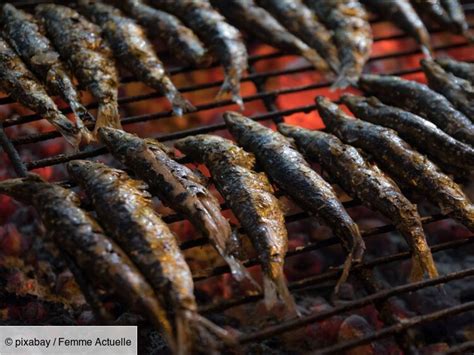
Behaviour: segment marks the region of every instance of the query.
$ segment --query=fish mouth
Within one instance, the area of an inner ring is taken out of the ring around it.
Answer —
[[[84,160],[74,160],[67,163],[67,170],[70,175],[74,177],[74,176],[78,176],[85,170],[83,169],[87,169],[91,167],[91,162]]]
[[[118,129],[109,127],[102,127],[98,129],[98,133],[101,141],[104,143],[109,144],[119,139],[124,136],[123,131],[122,131]]]

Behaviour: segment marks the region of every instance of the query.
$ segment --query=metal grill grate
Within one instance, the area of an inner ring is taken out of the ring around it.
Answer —
[[[243,334],[238,339],[241,344],[259,341],[341,314],[346,314],[370,304],[377,304],[379,310],[383,309],[385,301],[396,296],[474,276],[474,268],[469,268],[442,276],[438,278],[384,289],[375,288],[366,296],[333,308],[329,310],[273,325],[251,334]],[[242,80],[254,84],[257,93],[243,97],[245,103],[262,101],[268,112],[251,117],[259,121],[272,121],[276,123],[283,121],[286,117],[296,113],[308,113],[315,109],[315,105],[306,105],[283,110],[278,108],[277,99],[282,96],[311,90],[328,88],[332,82],[326,81],[300,86],[295,86],[273,90],[266,90],[266,83],[269,78],[280,77],[313,71],[312,67],[307,65],[296,68],[283,68],[259,73],[255,68],[256,63],[286,56],[286,54],[275,52],[270,54],[258,55],[251,55],[249,74]],[[318,353],[338,353],[382,338],[395,337],[399,346],[406,351],[410,351],[410,347],[406,342],[406,330],[434,320],[444,319],[457,314],[474,310],[474,302],[467,302],[458,305],[398,322],[390,316],[383,319],[385,327],[369,335],[350,341],[337,343],[333,346],[318,350]],[[60,137],[56,131],[26,135],[9,139],[4,130],[0,126],[0,142],[17,174],[21,176],[30,170],[62,164],[73,159],[96,157],[107,153],[103,147],[72,154],[60,154],[24,163],[17,150],[28,144],[36,144]],[[334,269],[291,283],[290,291],[321,285],[326,282],[335,282],[341,271]],[[226,128],[222,122],[169,133],[155,137],[161,141],[169,141],[191,135],[214,132]],[[258,301],[263,295],[252,295],[236,299],[224,300],[216,304],[201,306],[200,311],[207,314],[211,314],[244,304]],[[371,272],[374,268],[408,259],[411,255],[408,251],[377,258],[356,266],[354,271],[367,271]],[[419,49],[409,49],[375,55],[370,59],[371,63],[393,60],[400,60],[419,55]],[[172,111],[161,111],[149,114],[121,118],[124,128],[133,123],[152,121],[172,117]],[[334,245],[340,244],[336,238],[325,239],[288,252],[287,258]],[[458,37],[452,36],[433,46],[436,51],[452,51],[468,48],[468,42]],[[430,246],[433,253],[464,247],[474,244],[474,238],[468,237]],[[205,103],[194,102],[198,112],[234,105],[230,100],[215,101],[208,97],[210,101]],[[183,93],[197,92],[218,87],[222,84],[220,80],[178,88]],[[4,128],[25,124],[42,119],[34,114],[5,120],[2,124]],[[157,93],[124,97],[119,98],[120,105],[155,99],[161,95]],[[394,225],[386,225],[363,232],[363,236],[369,244],[372,237],[395,230]],[[193,278],[198,281],[229,272],[228,266],[221,266]],[[375,31],[375,42],[407,40],[406,34],[378,35]],[[401,68],[387,74],[403,76],[420,72],[420,66]],[[207,239],[199,238],[180,244],[183,250],[198,247],[207,243]],[[473,342],[466,342],[451,349],[451,353],[464,352],[474,348]],[[186,67],[170,69],[172,75],[208,70]],[[302,212],[285,217],[288,224],[308,217],[307,213]],[[445,219],[441,214],[422,218],[424,225]],[[37,0],[17,1],[17,5],[27,8],[44,1]],[[474,12],[474,1],[464,1],[465,10],[471,16]],[[173,223],[184,220],[179,214],[164,217],[166,222]],[[347,208],[359,206],[359,201],[354,200],[344,203]],[[6,105],[13,102],[8,98],[0,98],[0,105]],[[258,261],[254,259],[246,261],[245,266],[257,265]],[[132,78],[126,77],[121,80],[123,85],[133,82]],[[430,31],[433,35],[444,35],[438,28]],[[382,21],[375,19],[371,22],[375,25]],[[90,104],[88,108],[96,108],[97,104]],[[471,56],[468,60],[474,60],[474,51]],[[64,113],[69,113],[71,109],[65,109]]]

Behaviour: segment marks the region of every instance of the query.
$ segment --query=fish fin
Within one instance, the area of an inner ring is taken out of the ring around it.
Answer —
[[[167,99],[171,102],[172,106],[173,113],[177,116],[182,116],[184,113],[196,111],[196,108],[186,99],[177,91],[176,91],[166,95]]]
[[[96,122],[96,120],[94,116],[81,104],[77,102],[70,101],[69,104],[71,108],[78,120],[80,120],[83,124],[86,123],[92,123]]]
[[[227,255],[221,254],[231,270],[231,273],[234,278],[238,281],[242,281],[246,278],[256,289],[260,291],[261,289],[260,285],[256,282],[242,263],[241,261],[240,261],[235,257],[231,255]]]
[[[283,270],[283,266],[281,262],[271,262],[269,272],[264,274],[263,278],[264,298],[264,304],[268,310],[272,309],[276,304],[279,299],[285,304],[287,311],[287,316],[290,317],[300,316],[295,302],[287,286],[286,279]]]
[[[238,80],[236,75],[230,75],[226,75],[223,83],[215,99],[221,100],[230,93],[232,101],[238,105],[241,110],[245,109],[242,97],[240,95],[240,84]]]
[[[346,282],[350,273],[353,263],[353,252],[352,252],[347,255],[347,256],[343,265],[341,275],[338,280],[334,289],[334,293],[337,297],[339,295],[340,287],[342,284]]]
[[[95,126],[94,131],[94,135],[97,135],[98,128],[105,127],[110,127],[120,129],[122,129],[120,118],[118,110],[118,103],[114,100],[112,101],[99,104],[98,115]]]

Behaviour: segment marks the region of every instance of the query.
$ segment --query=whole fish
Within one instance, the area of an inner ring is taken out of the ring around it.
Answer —
[[[76,148],[80,145],[81,141],[88,142],[89,133],[85,128],[76,126],[61,113],[52,99],[47,93],[45,88],[34,75],[26,66],[21,59],[4,39],[0,36],[0,90],[6,93],[13,99],[45,118],[63,135],[67,142]]]
[[[355,84],[360,76],[366,63],[370,57],[373,40],[371,27],[368,21],[368,15],[362,4],[356,0],[306,0],[306,4],[315,12],[320,20],[334,33],[333,38],[339,52],[340,66],[340,73],[339,78],[334,85],[336,87],[345,87],[351,84]]]
[[[182,62],[199,67],[207,66],[211,63],[212,58],[202,42],[194,33],[191,29],[187,27],[175,16],[168,13],[149,6],[140,0],[118,0],[113,3],[121,7],[125,12],[135,19],[138,23],[144,27],[149,35],[157,38],[166,45],[166,48],[177,58]]]
[[[317,51],[322,58],[326,61],[328,66],[336,73],[339,71],[339,61],[336,48],[332,41],[331,34],[312,11],[304,4],[302,0],[257,0],[257,3],[270,12],[287,30],[307,44],[309,46]],[[265,37],[268,39],[276,35],[270,33]],[[225,2],[221,2],[223,8]],[[219,0],[214,1],[219,2]]]
[[[469,81],[474,86],[474,63],[465,62],[456,60],[451,58],[439,58],[435,61],[447,71],[459,77]]]
[[[109,128],[100,128],[99,133],[100,139],[108,148],[114,156],[148,184],[152,193],[160,198],[163,203],[187,217],[205,237],[209,238],[210,241],[227,262],[231,268],[233,274],[238,280],[242,280],[244,276],[249,276],[246,270],[236,257],[240,243],[236,241],[229,223],[222,215],[219,202],[205,186],[206,183],[203,178],[184,165],[180,164],[171,158],[167,151],[167,147],[152,139],[142,139],[134,135],[120,130]]]
[[[443,213],[456,219],[470,230],[474,232],[474,207],[458,185],[446,175],[440,171],[438,167],[424,156],[413,149],[404,141],[393,130],[360,120],[355,120],[348,116],[334,104],[325,98],[320,96],[317,100],[318,110],[329,132],[335,135],[345,143],[364,150],[372,155],[376,162],[393,177],[402,183],[422,193],[439,206]]]
[[[474,148],[453,138],[430,122],[410,112],[391,106],[386,105],[381,102],[375,97],[364,97],[346,94],[342,96],[342,102],[353,112],[355,116],[365,121],[392,129],[396,131],[400,137],[421,151],[434,158],[435,161],[439,161],[447,165],[470,169],[474,169]]]
[[[466,16],[465,15],[464,10],[461,4],[458,0],[439,0],[444,7],[452,23],[453,28],[454,32],[460,34],[464,35],[468,38],[472,38],[468,33],[469,29],[469,25],[466,20]]]
[[[435,124],[438,127],[455,138],[471,145],[474,145],[474,125],[464,114],[456,110],[450,102],[442,95],[432,90],[427,85],[393,76],[363,75],[359,81],[359,87],[368,93],[377,96],[382,102],[405,109],[419,115]]]
[[[236,28],[227,23],[224,17],[212,8],[208,0],[152,0],[151,4],[160,9],[174,14],[196,33],[201,40],[208,46],[214,57],[220,61],[224,68],[225,76],[224,81],[218,94],[218,98],[230,93],[232,96],[232,100],[243,108],[243,103],[240,93],[240,80],[248,66],[247,60],[248,54],[240,33]]]
[[[393,22],[409,35],[413,37],[421,46],[422,50],[427,56],[431,57],[433,53],[430,42],[430,35],[422,20],[421,20],[416,11],[411,4],[409,0],[392,0],[388,1],[374,0],[362,0],[362,3],[371,9],[379,15]]]
[[[142,27],[138,25],[135,21],[122,15],[120,10],[109,5],[88,0],[79,1],[81,11],[93,22],[100,26],[105,39],[106,39],[120,63],[140,80],[149,86],[163,94],[172,105],[174,114],[182,116],[184,112],[189,112],[196,109],[182,96],[166,73],[164,66],[155,53],[152,45],[147,39]]]
[[[474,86],[468,81],[446,72],[441,66],[434,61],[430,60],[422,60],[421,62],[423,70],[428,81],[429,87],[443,95],[460,111],[466,115],[474,123]]]
[[[70,106],[77,118],[77,125],[81,128],[83,133],[87,135],[87,131],[83,124],[83,120],[91,122],[96,121],[80,102],[78,93],[64,65],[59,58],[59,55],[53,47],[48,38],[43,35],[43,31],[35,20],[33,16],[21,10],[15,8],[12,4],[7,3],[1,8],[0,15],[0,21],[5,37],[22,59],[38,78],[44,83],[51,94],[61,96]],[[83,138],[87,138],[92,139],[92,136]]]
[[[46,228],[59,248],[67,253],[74,261],[79,268],[85,272],[89,281],[111,290],[132,308],[138,307],[148,319],[155,325],[165,330],[170,329],[164,310],[158,301],[153,290],[122,249],[107,237],[98,223],[86,212],[80,208],[80,200],[77,194],[72,191],[42,180],[39,176],[31,175],[25,178],[7,180],[0,182],[0,194],[7,194],[18,200],[31,205],[37,210]]]
[[[121,128],[117,99],[119,82],[118,75],[111,49],[101,37],[99,28],[87,20],[76,11],[65,6],[53,4],[41,4],[36,7],[36,13],[44,25],[48,36],[63,59],[67,62],[81,86],[89,90],[98,102],[98,114],[95,129],[106,126]]]
[[[344,144],[334,135],[318,131],[311,131],[301,128],[284,124],[280,124],[278,128],[280,132],[294,139],[298,149],[311,159],[317,161],[340,185],[350,196],[358,198],[369,207],[380,212],[386,217],[390,219],[405,239],[413,252],[412,261],[412,269],[410,279],[414,281],[420,281],[425,271],[431,279],[439,275],[423,230],[421,220],[416,207],[401,192],[397,185],[390,179],[375,165],[370,164],[354,147]]]
[[[188,351],[195,335],[211,330],[230,338],[226,332],[202,317],[197,312],[197,306],[193,291],[194,287],[191,272],[178,245],[177,240],[169,228],[155,212],[152,206],[149,194],[144,190],[146,186],[143,182],[131,179],[125,172],[117,169],[110,168],[100,163],[82,160],[76,160],[68,163],[67,168],[70,175],[85,191],[90,198],[103,227],[110,236],[115,239],[141,271],[156,293],[165,307],[170,323],[174,324],[174,333],[169,336],[173,339],[171,343],[175,352]]]
[[[343,274],[337,286],[347,277],[352,262],[361,262],[365,249],[365,245],[357,225],[348,214],[337,197],[331,185],[326,182],[317,172],[312,169],[303,157],[284,136],[246,117],[234,112],[225,112],[224,119],[229,130],[243,148],[254,153],[259,164],[265,171],[271,179],[302,207],[319,218],[331,228],[336,236],[341,240],[343,248],[348,254],[344,267]]]
[[[274,190],[267,177],[264,173],[258,173],[253,170],[255,165],[255,157],[236,145],[231,141],[217,136],[205,135],[200,135],[181,139],[175,143],[176,147],[190,157],[205,164],[209,169],[217,188],[228,204],[250,239],[262,264],[265,302],[267,308],[272,308],[280,297],[285,304],[290,314],[297,314],[296,306],[286,284],[283,268],[285,256],[288,248],[288,239],[284,215],[279,206],[279,201],[274,195]]]
[[[247,32],[251,35],[256,37],[260,40],[284,51],[301,55],[309,61],[317,70],[328,71],[328,65],[320,56],[317,52],[297,37],[290,33],[268,12],[264,8],[257,6],[254,0],[229,0],[224,2],[220,0],[211,0],[212,5],[222,13],[230,23],[238,28]]]

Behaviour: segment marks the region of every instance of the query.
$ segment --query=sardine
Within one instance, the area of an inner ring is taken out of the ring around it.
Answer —
[[[474,63],[465,62],[456,60],[451,58],[439,58],[435,61],[440,65],[447,71],[459,77],[469,81],[474,86]]]
[[[152,0],[151,4],[160,9],[171,13],[179,18],[198,35],[198,36],[209,48],[214,57],[220,61],[224,68],[225,78],[217,97],[220,98],[229,93],[231,94],[232,100],[242,108],[243,102],[240,93],[240,80],[248,66],[247,60],[248,56],[246,48],[239,31],[234,27],[227,23],[224,17],[212,8],[208,0]]]
[[[98,25],[102,29],[102,33],[110,46],[119,62],[139,79],[149,86],[163,94],[172,105],[174,114],[182,116],[184,112],[194,111],[195,109],[179,92],[167,74],[163,64],[155,53],[152,45],[147,39],[143,28],[133,20],[122,15],[120,10],[109,5],[103,3],[86,0],[80,0],[80,9],[90,20]]]
[[[339,52],[339,57],[341,65],[339,77],[333,87],[345,87],[351,84],[355,84],[360,76],[366,63],[370,57],[373,40],[371,27],[368,21],[368,15],[362,4],[356,0],[306,0],[306,4],[315,12],[318,17],[334,34],[334,41]]]
[[[443,213],[456,219],[470,230],[474,232],[474,207],[458,185],[450,178],[439,170],[440,169],[423,155],[414,150],[391,129],[375,125],[359,119],[355,120],[346,114],[327,99],[320,96],[317,100],[318,109],[328,131],[335,135],[345,143],[364,150],[373,155],[374,160],[385,170],[398,181],[422,193],[430,200],[438,205]]]
[[[430,60],[422,60],[421,63],[430,88],[445,96],[457,109],[463,113],[474,123],[474,86],[468,81],[446,72],[441,66],[434,61]]]
[[[66,68],[59,58],[59,55],[53,47],[48,38],[43,35],[43,31],[35,20],[33,16],[21,10],[15,8],[12,4],[7,3],[2,6],[0,17],[1,26],[6,39],[36,76],[44,83],[50,93],[54,95],[60,96],[69,104],[77,119],[77,125],[82,131],[84,135],[87,135],[87,130],[84,126],[83,121],[95,122],[95,120],[87,110],[80,102],[78,93],[68,73]],[[84,136],[85,141],[91,140],[92,136]]]
[[[97,215],[106,231],[124,250],[144,275],[165,307],[170,323],[174,325],[174,333],[170,334],[172,349],[178,353],[182,351],[189,351],[193,338],[201,332],[214,331],[229,339],[230,337],[225,330],[221,329],[197,313],[197,306],[193,291],[194,287],[191,272],[178,245],[177,240],[169,228],[156,213],[153,209],[149,194],[143,189],[147,186],[141,181],[134,180],[121,170],[110,168],[100,163],[82,160],[76,160],[68,163],[67,168],[70,175],[86,192],[91,199]]]
[[[430,35],[426,27],[409,0],[392,0],[388,1],[374,0],[362,0],[363,3],[379,15],[391,21],[398,26],[409,35],[413,37],[421,46],[422,50],[427,56],[431,57],[433,53],[430,42]]]
[[[396,131],[400,137],[419,150],[431,157],[436,161],[439,161],[449,166],[455,166],[462,169],[468,168],[470,170],[474,168],[474,148],[453,138],[438,128],[432,123],[413,113],[391,106],[386,105],[381,102],[375,97],[364,97],[347,94],[342,96],[342,102],[353,112],[355,116],[365,121],[392,129]]]
[[[448,15],[451,20],[454,32],[459,34],[464,35],[471,40],[474,38],[468,34],[469,29],[469,25],[466,20],[466,16],[465,15],[464,10],[461,4],[458,0],[439,0],[444,7]]]
[[[220,0],[211,0],[212,5],[220,11],[232,25],[256,37],[263,42],[289,53],[299,54],[305,58],[317,69],[323,71],[328,71],[328,65],[315,50],[287,30],[268,12],[264,8],[257,6],[254,0],[229,0],[224,2]]]
[[[195,160],[204,163],[209,169],[217,188],[228,204],[250,239],[262,264],[265,302],[268,309],[272,308],[280,297],[287,307],[289,314],[294,315],[298,314],[294,301],[287,287],[283,270],[284,261],[288,246],[288,239],[284,216],[279,206],[279,201],[274,195],[274,190],[267,177],[264,173],[258,173],[254,171],[255,161],[254,155],[245,151],[229,140],[217,136],[205,135],[200,135],[181,139],[175,143],[177,148]]]
[[[464,114],[455,109],[451,103],[442,95],[432,90],[427,85],[393,76],[363,75],[359,81],[359,87],[368,93],[377,96],[382,102],[399,107],[419,115],[435,124],[436,126],[455,138],[471,145],[474,145],[474,125]]]
[[[79,128],[66,118],[58,109],[52,98],[48,96],[45,88],[34,75],[26,66],[21,59],[4,39],[0,36],[0,90],[8,94],[12,98],[33,111],[45,118],[63,135],[67,142],[76,148],[80,145],[81,141],[87,142],[90,133],[84,128]]]
[[[162,202],[176,211],[187,217],[197,228],[214,246],[231,267],[232,273],[239,281],[247,276],[250,278],[245,268],[237,259],[240,243],[236,240],[229,223],[222,215],[219,202],[205,186],[206,183],[203,178],[184,165],[180,164],[171,158],[165,146],[152,139],[142,139],[125,131],[109,128],[101,128],[99,132],[100,139],[108,148],[114,156],[148,184],[153,195],[158,196]]]
[[[234,112],[225,112],[224,119],[229,130],[243,148],[254,153],[259,164],[273,181],[302,207],[320,219],[332,229],[334,233],[341,241],[343,247],[348,255],[344,267],[343,274],[337,286],[346,279],[352,263],[361,261],[365,250],[365,245],[357,225],[348,214],[338,199],[331,185],[326,182],[317,172],[312,169],[303,157],[284,136],[246,117]]]
[[[182,62],[199,67],[206,67],[211,63],[212,58],[202,42],[194,33],[191,29],[187,27],[175,16],[168,13],[149,6],[140,0],[119,0],[114,2],[114,4],[121,7],[125,12],[135,19],[138,23],[144,27],[149,35],[158,39],[165,44],[167,49],[178,59]]]
[[[51,183],[42,180],[39,176],[31,175],[26,178],[7,180],[0,182],[0,194],[7,194],[18,200],[31,205],[37,210],[46,228],[59,248],[67,253],[87,276],[89,282],[109,289],[131,307],[140,309],[147,318],[155,325],[165,330],[170,329],[170,325],[166,317],[165,311],[159,302],[152,288],[121,248],[107,237],[98,223],[86,212],[80,208],[80,200],[78,195],[72,191]]]
[[[410,281],[420,281],[425,271],[431,279],[439,275],[424,233],[420,217],[416,207],[401,192],[397,185],[382,172],[377,166],[370,163],[352,146],[344,144],[334,135],[318,131],[311,131],[301,128],[284,124],[278,126],[280,132],[294,139],[299,150],[310,159],[317,161],[340,185],[350,195],[359,199],[367,206],[381,213],[393,223],[405,239],[413,253]]]
[[[98,114],[95,129],[106,126],[121,128],[117,99],[119,79],[111,49],[101,37],[99,28],[87,20],[76,11],[65,6],[53,4],[41,4],[36,7],[36,14],[41,20],[50,39],[63,60],[67,62],[82,87],[88,89],[98,102]]]
[[[321,57],[325,60],[328,66],[336,73],[339,71],[339,61],[336,47],[333,43],[331,34],[312,11],[304,4],[302,0],[257,0],[257,3],[270,12],[287,30],[307,44],[310,47],[317,51]],[[275,37],[275,33],[272,31],[264,36],[268,40]],[[224,1],[221,6],[224,7]],[[219,0],[214,1],[219,2]]]
[[[434,21],[444,29],[451,31],[457,31],[457,27],[444,7],[440,0],[412,0],[412,2],[418,12],[421,16],[425,16],[426,18]]]

